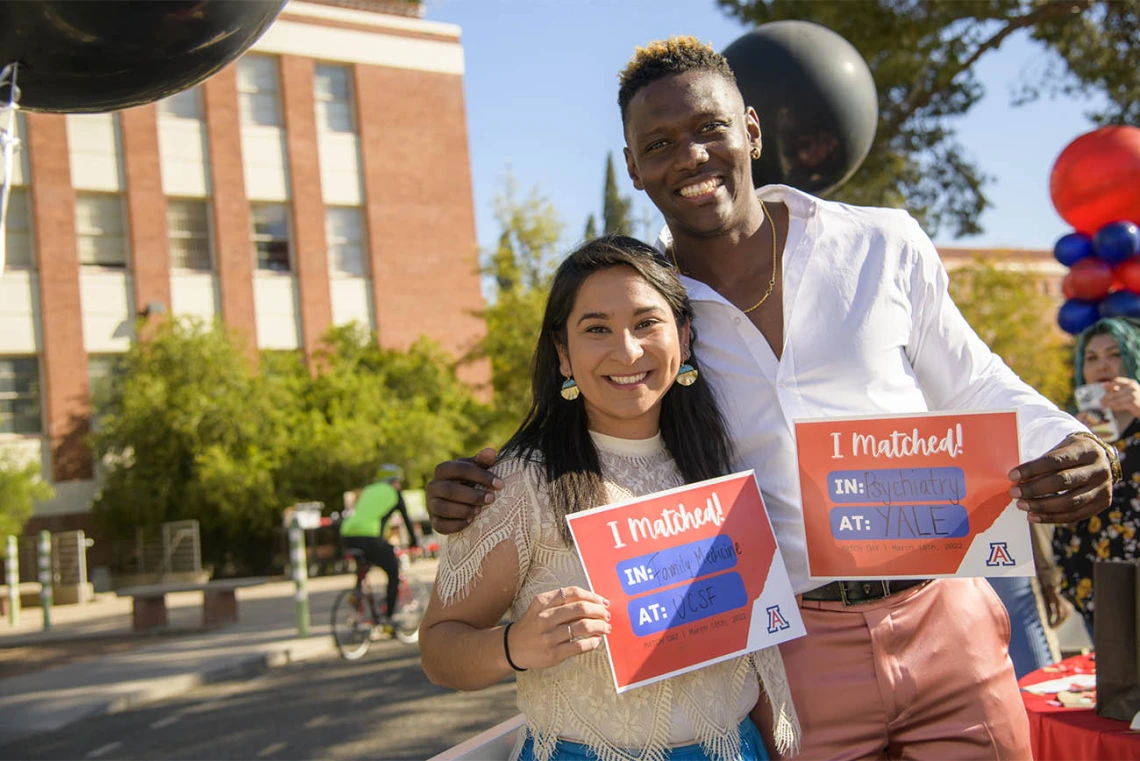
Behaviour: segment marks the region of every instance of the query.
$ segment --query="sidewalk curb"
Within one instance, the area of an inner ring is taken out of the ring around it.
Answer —
[[[196,671],[144,680],[136,688],[89,706],[88,710],[75,712],[57,724],[47,723],[32,727],[25,731],[0,731],[0,748],[31,736],[58,731],[83,720],[133,709],[180,695],[195,687],[212,683],[250,679],[274,669],[320,657],[337,651],[332,637],[326,634],[317,634],[304,639],[285,640],[268,646],[266,650],[238,657],[232,662],[213,667],[207,666]]]
[[[304,639],[291,640],[284,646],[278,646],[268,651],[249,655],[238,662],[186,674],[158,679],[155,684],[143,687],[133,692],[117,696],[102,706],[95,707],[83,718],[120,712],[178,695],[189,689],[205,684],[250,679],[277,668],[319,657],[337,651],[332,636],[315,636]]]

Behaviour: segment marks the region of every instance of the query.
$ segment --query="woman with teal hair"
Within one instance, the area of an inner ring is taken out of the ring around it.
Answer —
[[[1076,343],[1074,361],[1074,386],[1098,384],[1104,389],[1099,406],[1113,414],[1117,435],[1111,443],[1118,450],[1124,479],[1114,489],[1111,505],[1102,512],[1074,525],[1058,525],[1054,534],[1053,547],[1061,574],[1061,589],[1082,615],[1091,633],[1095,606],[1093,595],[1093,566],[1095,561],[1107,559],[1128,560],[1140,558],[1140,405],[1140,382],[1136,379],[1140,365],[1140,323],[1124,318],[1110,318],[1100,320],[1080,334]]]

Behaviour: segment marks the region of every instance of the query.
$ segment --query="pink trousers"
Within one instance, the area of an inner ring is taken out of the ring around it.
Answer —
[[[981,579],[944,579],[868,604],[844,607],[842,603],[799,601],[808,636],[780,645],[803,732],[801,759],[807,760],[912,759],[923,761],[1003,759],[1025,761],[1032,759],[1027,716],[1007,651],[1010,632],[1008,614],[988,583]]]

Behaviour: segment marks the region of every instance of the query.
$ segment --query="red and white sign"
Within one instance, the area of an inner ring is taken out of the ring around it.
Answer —
[[[812,579],[897,579],[960,576],[1032,576],[1034,569],[1028,520],[1011,498],[1008,472],[1020,463],[1017,416],[1015,411],[969,412],[797,421],[795,428],[810,575]]]
[[[566,518],[592,590],[611,601],[612,631],[605,639],[616,690],[621,692],[805,635],[794,594],[752,471],[681,487],[570,515]]]

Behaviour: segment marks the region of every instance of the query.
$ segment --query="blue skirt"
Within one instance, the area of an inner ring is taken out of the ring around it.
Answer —
[[[741,751],[734,761],[768,761],[768,755],[757,727],[750,718],[746,717],[738,727],[741,738]],[[553,757],[554,761],[596,761],[597,756],[585,745],[565,740],[558,740]],[[669,748],[664,757],[669,761],[710,761],[708,757],[698,743]],[[528,736],[524,742],[516,761],[536,761],[533,739]],[[635,751],[629,755],[636,755]]]

